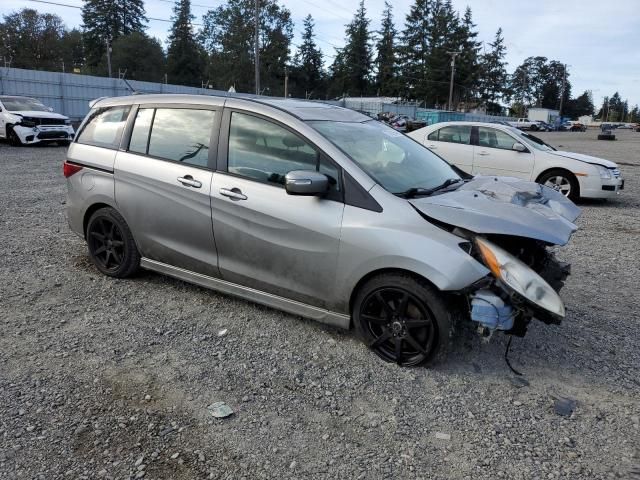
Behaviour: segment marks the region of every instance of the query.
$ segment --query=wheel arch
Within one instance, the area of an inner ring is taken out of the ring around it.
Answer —
[[[86,239],[87,231],[86,233],[88,222],[92,215],[98,210],[102,208],[112,208],[117,210],[114,205],[109,204],[102,202],[96,202],[89,206],[86,210],[83,216],[83,225],[82,223],[83,228],[82,230],[84,238]]]
[[[353,309],[353,303],[360,289],[371,279],[379,275],[388,274],[404,274],[412,277],[419,281],[426,283],[437,291],[442,292],[442,290],[430,280],[422,275],[410,270],[401,268],[387,267],[389,268],[380,268],[369,272],[357,281],[350,294],[348,307],[349,309],[349,315],[351,316]],[[350,319],[350,327],[353,327],[353,318]]]
[[[535,180],[536,183],[540,183],[540,181],[545,175],[555,171],[556,172],[561,172],[568,175],[574,179],[576,185],[578,190],[577,192],[577,196],[580,196],[580,189],[581,187],[580,182],[577,176],[567,168],[559,167],[549,167],[544,170],[540,173],[538,175]]]

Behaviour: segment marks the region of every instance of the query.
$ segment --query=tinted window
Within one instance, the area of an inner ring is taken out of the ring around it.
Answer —
[[[150,129],[154,111],[153,109],[139,109],[137,113],[131,136],[129,147],[129,151],[146,154],[147,152],[148,142]]]
[[[429,134],[427,138],[431,141],[438,141],[438,134],[439,130],[435,130],[435,131]]]
[[[109,148],[118,148],[120,141],[127,119],[130,110],[130,106],[116,106],[118,107],[98,108],[89,113],[89,118],[78,138],[78,143],[93,145]]]
[[[338,188],[339,169],[328,160],[322,158],[317,150],[300,137],[272,122],[257,117],[235,112],[232,114],[229,138],[228,167],[229,172],[262,182],[280,185],[284,185],[284,178],[287,173],[294,170],[318,170],[333,179],[334,190]]]
[[[454,143],[463,144],[469,145],[471,138],[471,126],[455,125],[444,127],[438,130],[438,140],[442,142]]]
[[[518,141],[503,131],[488,127],[478,127],[478,145],[484,147],[512,150],[513,148],[513,144]]]
[[[180,109],[157,109],[153,119],[148,150],[148,155],[197,166],[206,167],[208,162],[209,145],[215,112],[210,110]]]

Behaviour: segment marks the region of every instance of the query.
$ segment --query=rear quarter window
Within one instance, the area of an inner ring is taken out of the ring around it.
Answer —
[[[102,108],[98,108],[91,111],[85,124],[77,139],[77,143],[97,146],[107,148],[118,149],[122,135],[131,107],[127,105],[125,106],[119,106]]]

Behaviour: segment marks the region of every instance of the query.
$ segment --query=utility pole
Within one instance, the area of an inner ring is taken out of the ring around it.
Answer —
[[[108,73],[108,77],[110,78],[112,77],[111,56],[111,51],[112,51],[109,37],[107,37],[106,40],[106,49],[107,59]]]
[[[448,108],[450,111],[452,110],[453,94],[454,77],[455,69],[455,62],[456,56],[463,52],[458,51],[458,52],[449,51],[448,54],[452,56],[451,63],[451,73],[450,82],[449,97]]]
[[[259,46],[259,0],[255,0],[255,21],[254,44],[255,70],[255,89],[256,95],[260,95],[260,85]]]
[[[563,75],[562,83],[560,100],[559,113],[559,117],[562,117],[562,113],[564,96],[566,79],[566,72],[567,66],[568,65],[564,64]]]
[[[284,97],[287,98],[288,98],[288,80],[289,76],[287,67],[285,65],[285,71],[284,90]]]

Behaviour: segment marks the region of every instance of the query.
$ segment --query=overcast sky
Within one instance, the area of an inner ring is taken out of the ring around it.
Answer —
[[[479,35],[479,40],[489,43],[500,26],[503,30],[507,48],[508,71],[510,72],[528,56],[543,56],[567,63],[574,96],[586,90],[592,90],[596,107],[606,97],[617,91],[633,105],[640,102],[640,0],[616,0],[612,2],[600,0],[453,0],[454,7],[462,13],[468,4],[471,8]],[[298,43],[303,18],[310,13],[315,19],[318,44],[327,56],[326,61],[329,65],[335,52],[334,46],[342,46],[344,41],[344,27],[351,19],[360,0],[279,0],[291,11],[295,26],[294,43]],[[38,3],[28,0],[0,0],[0,14],[6,14],[28,6],[43,12],[55,13],[62,17],[68,27],[76,27],[82,24],[79,9]],[[147,16],[162,19],[171,19],[173,0],[145,0]],[[379,19],[384,6],[384,0],[364,0],[373,31],[379,28]],[[394,0],[393,4],[396,24],[399,30],[403,28],[405,16],[414,0]],[[198,24],[208,8],[222,4],[224,0],[192,0],[192,9]],[[147,33],[165,41],[170,23],[159,21],[149,21]],[[82,0],[50,0],[56,3],[81,6]]]

